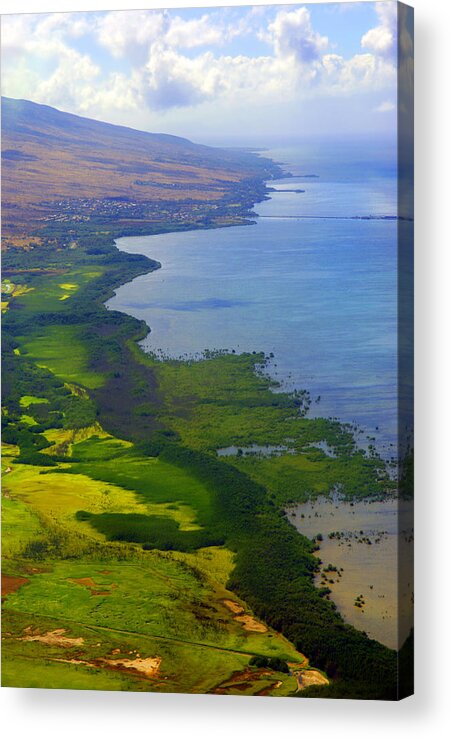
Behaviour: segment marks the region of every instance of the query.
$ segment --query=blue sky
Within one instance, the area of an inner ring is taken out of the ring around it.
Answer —
[[[78,114],[149,130],[169,132],[199,140],[229,139],[262,141],[278,136],[383,134],[394,130],[396,118],[396,41],[397,27],[396,4],[390,0],[379,2],[338,3],[210,8],[10,15],[2,17],[2,94],[26,98]]]

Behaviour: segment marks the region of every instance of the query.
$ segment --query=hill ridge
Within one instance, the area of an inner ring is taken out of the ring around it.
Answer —
[[[2,97],[3,233],[8,236],[20,236],[45,226],[53,220],[96,220],[104,228],[119,221],[130,230],[130,222],[157,225],[163,223],[196,227],[209,224],[226,225],[238,222],[248,214],[253,204],[265,196],[264,180],[283,175],[281,169],[270,160],[248,151],[216,148],[194,143],[188,139],[161,133],[152,133],[87,118],[26,100]],[[114,209],[104,204],[113,199],[130,205]]]

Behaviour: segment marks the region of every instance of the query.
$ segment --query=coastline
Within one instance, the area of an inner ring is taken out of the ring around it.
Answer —
[[[181,357],[179,359],[175,358],[165,359],[165,357],[159,357],[158,354],[150,354],[158,361],[163,361],[168,360],[172,362],[195,361],[201,361],[207,358],[203,354],[189,357],[190,358],[185,359]],[[360,623],[359,625],[358,620],[351,619],[351,624],[361,630],[367,629]],[[141,341],[150,333],[152,329],[151,325],[146,324],[147,328],[146,334],[139,339]],[[385,500],[391,499],[389,500],[397,499],[396,497],[390,496],[388,497],[384,494],[381,498]],[[346,619],[346,608],[340,607],[340,610]],[[316,586],[319,586],[319,574],[317,574],[315,578],[316,582]],[[138,350],[144,351],[144,354],[149,355],[147,351],[141,347],[137,346]],[[388,647],[393,647],[393,639],[389,639]],[[298,528],[299,533],[303,535],[302,531]],[[256,367],[253,368],[256,373],[258,371]],[[377,495],[373,500],[377,501]],[[242,225],[240,222],[236,225]],[[281,383],[277,383],[279,387]],[[291,449],[287,452],[291,453]],[[259,217],[266,217],[264,216],[256,216]],[[269,197],[264,199],[270,199]],[[126,253],[132,253],[127,251]],[[363,499],[362,502],[366,502]],[[271,181],[269,180],[267,184]],[[275,382],[277,380],[272,380]],[[349,623],[349,617],[348,620]]]
[[[223,393],[222,380],[234,369],[238,391],[243,402],[239,415],[246,433],[256,435],[249,398],[255,394],[262,412],[268,418],[260,432],[273,434],[272,423],[288,422],[298,406],[297,398],[270,392],[268,381],[256,375],[254,369],[259,356],[237,355],[213,356],[195,367],[174,362],[157,365],[138,348],[137,341],[150,330],[145,323],[120,312],[107,310],[104,304],[117,285],[138,275],[155,271],[160,265],[146,257],[137,257],[120,251],[112,242],[112,234],[93,237],[90,230],[80,234],[71,258],[92,271],[93,263],[103,267],[100,275],[71,298],[70,325],[79,323],[81,344],[87,352],[90,370],[103,379],[101,385],[89,390],[89,395],[96,404],[102,426],[115,437],[131,441],[141,453],[188,471],[211,489],[215,512],[213,532],[217,542],[235,552],[236,563],[227,586],[251,606],[255,614],[305,652],[315,665],[335,679],[339,665],[342,685],[335,680],[329,687],[310,687],[309,696],[336,696],[343,688],[357,697],[382,696],[393,700],[396,690],[394,653],[355,630],[343,631],[343,622],[330,603],[322,600],[313,584],[315,565],[311,542],[299,535],[279,513],[280,502],[267,497],[266,489],[246,469],[213,458],[208,450],[212,435],[199,425],[199,438],[184,439],[185,429],[184,412],[197,412],[195,404],[174,415],[171,410],[181,401],[171,395],[174,370],[181,381],[205,390],[205,398],[199,397],[198,406],[231,418],[236,425],[237,409]],[[301,419],[302,435],[327,436],[346,459],[352,444],[351,437],[336,423]],[[50,303],[40,304],[31,329],[46,333],[46,326],[61,325],[61,335],[67,334],[66,302],[55,304],[59,312],[52,312]],[[13,310],[7,313],[6,328],[9,336],[22,335],[27,325],[24,312]],[[42,256],[32,252],[25,255],[15,254],[14,271],[24,274],[23,265],[42,264]],[[352,653],[363,651],[374,668],[374,677],[368,682],[366,670],[355,663]],[[30,275],[36,290],[48,289],[48,277]],[[368,474],[357,455],[354,459],[355,472]],[[225,423],[219,425],[213,416],[213,426],[226,435],[229,431]],[[199,385],[194,371],[200,367],[207,372]],[[62,252],[53,257],[56,263],[68,263]],[[77,464],[77,458],[61,457],[66,463]],[[31,463],[37,463],[45,457],[38,453]],[[220,403],[215,408],[214,391],[219,394]],[[285,599],[294,586],[294,599]],[[25,346],[29,357],[33,357],[28,342]],[[294,583],[292,571],[300,572]],[[21,302],[32,303],[26,294]],[[316,633],[319,627],[322,634],[319,642]],[[46,457],[55,465],[60,461]],[[239,466],[248,460],[239,459]],[[323,469],[317,458],[318,469]]]
[[[321,274],[333,249],[325,251],[321,243],[335,232],[335,226],[320,228],[313,223],[308,226],[278,226],[276,216],[259,215],[262,208],[255,207],[256,215],[252,222],[259,230],[255,232],[240,230],[241,221],[237,222],[236,236],[226,228],[209,237],[207,227],[195,238],[198,228],[171,237],[169,233],[156,237],[119,242],[118,247],[129,253],[139,253],[163,261],[166,253],[165,273],[158,276],[153,288],[146,278],[138,279],[135,286],[119,290],[107,308],[122,310],[151,325],[152,336],[143,340],[143,349],[167,357],[202,358],[204,350],[261,351],[276,356],[269,366],[271,375],[285,392],[308,390],[312,398],[309,415],[336,419],[354,426],[359,445],[366,450],[375,442],[376,451],[388,462],[394,455],[396,443],[396,422],[391,412],[385,424],[384,417],[393,398],[392,367],[386,349],[382,348],[382,319],[392,319],[391,311],[370,315],[365,329],[346,339],[343,350],[356,357],[350,374],[334,369],[333,360],[340,360],[340,349],[329,329],[332,321],[324,322],[331,309],[327,280],[321,281]],[[302,273],[304,257],[306,275],[317,271],[323,296],[319,299],[316,323],[305,314],[304,305],[289,288],[287,293],[288,307],[292,312],[292,322],[300,329],[294,332],[288,322],[283,334],[278,329],[283,314],[278,312],[276,284],[280,285],[291,263],[308,300],[315,299],[314,286]],[[378,364],[384,373],[380,381],[367,371],[364,351],[359,350],[365,341],[376,343]],[[352,242],[358,250],[358,233],[370,237],[376,232],[374,251],[379,247],[386,227],[375,223],[352,228]],[[292,341],[299,342],[300,335],[305,335],[306,351],[302,355],[299,348],[292,357],[284,348]],[[258,282],[240,302],[240,287],[246,288],[246,275]],[[277,199],[269,212],[278,212],[283,206],[277,194],[269,193],[267,200]],[[263,266],[264,261],[274,263],[274,279],[267,278]],[[304,243],[319,243],[313,257],[302,244],[304,231]],[[270,239],[276,239],[280,229],[281,249],[270,249]],[[351,298],[356,306],[360,297],[359,288],[351,286]],[[329,362],[320,361],[320,352],[328,351],[328,340],[331,347]],[[343,223],[338,230],[338,239],[344,239],[349,228]],[[260,331],[255,319],[259,314],[269,329]],[[346,274],[344,265],[341,271],[347,289],[352,280]],[[261,307],[267,293],[274,309]],[[184,293],[183,278],[195,285]],[[221,249],[230,256],[221,268]],[[347,331],[343,321],[337,321],[338,332]],[[230,287],[222,281],[222,270],[230,279]],[[203,263],[207,263],[208,278],[202,278]],[[210,326],[218,325],[218,341],[214,329],[208,330],[206,320]],[[380,289],[391,289],[391,285],[381,281]],[[364,387],[369,389],[370,401],[365,398]],[[245,326],[253,320],[247,335]],[[242,247],[243,258],[238,253],[238,245]],[[296,245],[297,233],[302,246]],[[288,245],[284,254],[284,238]]]
[[[262,179],[258,182],[257,190],[262,190],[262,196],[254,199],[251,206],[251,210],[246,217],[238,217],[235,222],[230,222],[225,224],[212,222],[213,223],[195,225],[191,224],[185,227],[168,227],[157,228],[151,232],[133,231],[127,232],[126,237],[147,237],[169,233],[205,231],[204,230],[213,231],[219,229],[256,225],[259,215],[251,211],[259,203],[271,199],[271,193],[270,182],[276,179],[280,179],[291,178],[293,175],[288,171],[282,170],[282,164],[264,157],[274,168],[274,175],[269,179]],[[103,301],[105,308],[107,302],[114,296],[115,290],[131,282],[138,276],[149,274],[161,268],[161,263],[148,256],[139,255],[151,263],[148,270],[140,272],[128,280],[111,287],[111,292]],[[117,246],[117,241],[124,237],[124,233],[120,235],[112,235],[111,240],[112,245],[122,253],[130,255],[130,252],[123,251]],[[152,330],[151,326],[147,325],[147,331],[137,342],[146,337]],[[260,150],[246,148],[249,152],[253,153]],[[260,158],[259,153],[255,154]],[[265,151],[268,149],[263,149],[260,151]]]

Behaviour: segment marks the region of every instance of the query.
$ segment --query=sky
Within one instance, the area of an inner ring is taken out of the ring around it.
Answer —
[[[312,135],[336,136],[385,134],[395,129],[397,88],[397,3],[387,0],[380,2],[336,3],[212,8],[6,15],[2,17],[2,95],[28,99],[84,116],[145,130],[186,136],[197,141],[265,141],[276,136],[291,139]]]

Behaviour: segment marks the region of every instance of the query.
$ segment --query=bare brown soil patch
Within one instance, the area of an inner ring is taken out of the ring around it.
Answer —
[[[243,615],[233,618],[238,622],[242,623],[244,629],[248,631],[263,633],[267,632],[267,627],[262,623],[257,620],[251,616],[247,615]]]
[[[77,665],[81,665],[96,668],[97,664],[74,658],[75,659],[53,659],[56,661],[64,663],[68,663]]]
[[[311,669],[307,670],[303,670],[296,675],[299,689],[304,689],[311,686],[316,685],[325,685],[329,684],[329,680],[322,674],[318,671]]]
[[[250,688],[256,679],[262,676],[264,670],[259,670],[255,671],[250,669],[244,669],[246,670],[233,672],[230,677],[219,684],[212,691],[213,694],[227,694],[230,689],[237,689],[241,691]]]
[[[229,610],[235,614],[241,615],[244,611],[244,608],[238,603],[234,601],[226,599],[224,599],[223,602]]]
[[[162,659],[159,657],[150,657],[146,658],[124,659],[116,659],[112,660],[104,659],[99,659],[98,662],[100,662],[111,668],[115,668],[131,670],[147,677],[155,677],[158,673]]]
[[[16,591],[25,584],[28,583],[29,579],[22,577],[13,576],[2,573],[1,578],[1,597],[6,596]]]
[[[269,629],[262,623],[255,619],[253,616],[244,614],[244,608],[239,603],[225,598],[222,602],[235,616],[233,619],[237,622],[241,623],[244,629],[248,631],[263,633]]]
[[[145,678],[154,678],[158,675],[161,662],[161,657],[137,658],[133,659],[119,659],[113,660],[102,658],[94,659],[89,661],[77,658],[64,659],[60,658],[52,660],[60,662],[84,666],[97,669],[111,669],[119,671],[126,671],[131,672],[130,676]]]
[[[44,634],[36,633],[32,634],[30,633],[20,639],[26,641],[36,641],[44,643],[47,645],[65,647],[64,648],[83,645],[84,641],[83,637],[74,638],[64,635],[66,629],[56,629],[56,630],[48,632]],[[25,632],[31,630],[28,627]]]
[[[244,669],[246,670],[233,672],[232,676],[223,683],[226,684],[233,684],[240,683],[245,680],[255,680],[255,678],[261,677],[265,672],[260,669],[254,671],[250,669]]]
[[[86,577],[84,578],[74,578],[70,580],[76,583],[89,589],[98,587],[94,581],[91,577]]]

